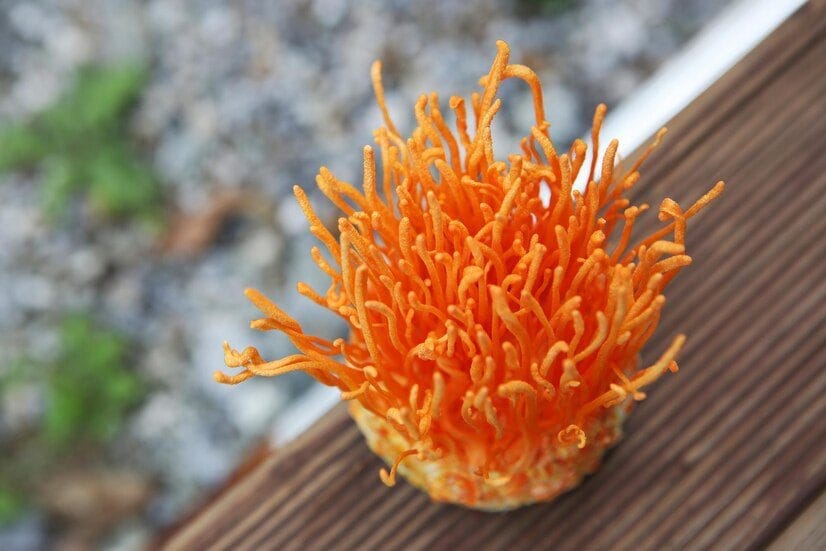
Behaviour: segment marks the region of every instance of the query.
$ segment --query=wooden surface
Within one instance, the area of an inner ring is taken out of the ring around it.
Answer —
[[[306,549],[469,549],[500,548],[605,549],[722,548],[824,549],[826,517],[826,298],[826,18],[822,2],[806,5],[671,123],[667,142],[645,167],[635,198],[657,204],[665,196],[690,203],[720,178],[729,183],[725,195],[689,225],[688,249],[696,262],[673,282],[660,328],[647,348],[647,361],[658,355],[678,331],[689,335],[678,375],[666,375],[629,419],[625,439],[607,457],[603,467],[577,489],[554,502],[499,515],[434,504],[404,482],[387,489],[377,478],[381,461],[372,455],[342,408],[334,410],[289,447],[276,452],[167,539],[169,548]]]

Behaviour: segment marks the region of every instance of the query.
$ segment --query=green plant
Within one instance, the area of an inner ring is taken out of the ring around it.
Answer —
[[[27,496],[45,470],[60,464],[73,448],[98,449],[120,430],[129,411],[142,400],[147,387],[139,375],[128,367],[128,341],[118,332],[97,327],[90,316],[78,313],[65,318],[59,328],[59,352],[54,360],[45,364],[25,359],[14,363],[0,379],[0,391],[21,383],[38,383],[43,389],[45,400],[44,412],[33,434],[19,434],[3,444],[4,453],[0,457],[0,525],[14,519],[27,504]]]
[[[136,217],[153,221],[157,219],[160,202],[160,186],[152,168],[141,160],[129,138],[127,124],[129,110],[139,95],[147,75],[144,67],[135,63],[108,67],[86,67],[78,72],[73,88],[52,106],[29,120],[0,129],[0,171],[39,167],[43,174],[42,194],[45,211],[53,217],[59,217],[67,203],[75,193],[85,191],[87,197],[97,211],[112,217]]]
[[[60,333],[61,353],[49,370],[47,380],[47,408],[42,428],[44,436],[51,445],[61,448],[78,441],[95,444],[104,442],[118,431],[129,408],[139,401],[143,393],[143,385],[139,377],[126,366],[126,339],[114,331],[97,329],[86,315],[77,315],[67,318],[62,324]]]
[[[25,500],[21,494],[9,488],[0,485],[0,526],[16,519],[22,512],[25,508]]]
[[[551,16],[559,14],[575,6],[579,3],[577,0],[516,0],[517,8],[526,12],[538,12],[542,14]]]

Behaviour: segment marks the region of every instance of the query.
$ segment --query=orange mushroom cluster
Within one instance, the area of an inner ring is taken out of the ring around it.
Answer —
[[[365,146],[362,189],[341,181],[323,167],[316,180],[319,189],[341,212],[336,233],[324,226],[300,186],[293,189],[313,233],[327,250],[312,248],[311,257],[332,282],[324,295],[300,282],[298,292],[347,321],[351,336],[330,341],[308,334],[299,323],[254,289],[246,294],[265,315],[252,328],[286,333],[300,353],[266,362],[254,348],[237,351],[225,344],[225,364],[241,371],[231,376],[218,372],[215,380],[233,385],[253,376],[274,376],[301,369],[326,385],[338,387],[372,448],[393,466],[380,477],[393,486],[397,471],[437,499],[485,509],[503,509],[553,497],[575,485],[598,465],[602,453],[620,437],[622,420],[632,401],[644,398],[641,389],[677,366],[675,358],[685,339],[680,335],[653,365],[640,369],[637,355],[656,328],[665,300],[663,288],[692,259],[684,253],[686,222],[724,190],[721,181],[687,210],[666,198],[658,209],[663,228],[632,245],[634,221],[648,206],[631,206],[623,194],[638,181],[640,165],[663,135],[623,174],[615,173],[617,140],[608,144],[599,167],[595,156],[586,164],[586,143],[577,139],[568,151],[557,152],[550,138],[539,79],[529,67],[509,63],[509,47],[500,40],[495,61],[468,105],[459,96],[449,98],[454,130],[434,94],[420,96],[413,109],[418,125],[407,140],[399,134],[386,109],[378,61],[371,76],[385,125],[374,133],[382,163],[378,169],[373,148]],[[499,161],[494,155],[490,123],[502,105],[496,95],[501,81],[521,78],[532,92],[536,123],[521,143],[521,152]],[[596,154],[605,105],[598,106],[594,118],[591,148]],[[584,171],[589,176],[583,193],[573,189],[574,180]]]

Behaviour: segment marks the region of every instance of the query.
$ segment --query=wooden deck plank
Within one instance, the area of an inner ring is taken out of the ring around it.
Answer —
[[[822,110],[826,91],[826,14],[823,1],[805,5],[756,49],[669,124],[670,137],[645,168],[634,199],[656,203],[667,194],[679,201],[691,201],[720,177],[728,181],[727,193],[688,227],[688,248],[696,262],[674,282],[660,327],[643,356],[649,360],[658,355],[677,331],[687,332],[689,341],[681,356],[682,370],[659,383],[628,421],[625,440],[608,454],[604,466],[579,488],[552,503],[501,514],[488,514],[435,503],[405,483],[386,489],[376,475],[383,463],[370,452],[342,407],[338,407],[288,447],[279,450],[169,538],[168,548],[310,549],[351,548],[523,548],[533,545],[563,549],[596,548],[639,549],[716,547],[743,550],[773,543],[778,550],[811,543],[825,545],[823,492],[826,481],[826,282],[823,257],[826,246],[826,123]],[[651,215],[639,230],[649,230],[657,221]]]
[[[801,549],[816,549],[826,541],[826,491],[822,491],[817,499],[802,512],[768,547],[769,551],[784,551]]]

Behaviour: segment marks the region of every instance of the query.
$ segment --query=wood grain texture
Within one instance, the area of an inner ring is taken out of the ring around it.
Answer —
[[[772,543],[768,550],[773,551],[780,551],[814,549],[822,548],[826,537],[826,492],[824,492],[791,523]]]
[[[435,503],[403,482],[392,488],[383,487],[377,475],[382,462],[371,453],[341,406],[294,442],[264,461],[163,542],[170,549],[232,548],[237,549],[520,549],[532,547],[563,549],[763,548],[774,541],[777,549],[826,547],[822,526],[826,523],[823,493],[826,486],[826,181],[826,15],[823,1],[806,5],[669,124],[669,137],[643,170],[634,198],[656,206],[665,195],[690,203],[720,178],[728,182],[726,194],[689,225],[688,250],[695,260],[672,284],[660,328],[643,355],[647,361],[656,358],[678,331],[690,337],[680,357],[682,369],[656,385],[628,421],[625,439],[608,455],[602,468],[579,488],[548,504],[493,515]],[[639,224],[644,231],[658,224],[653,214]]]

